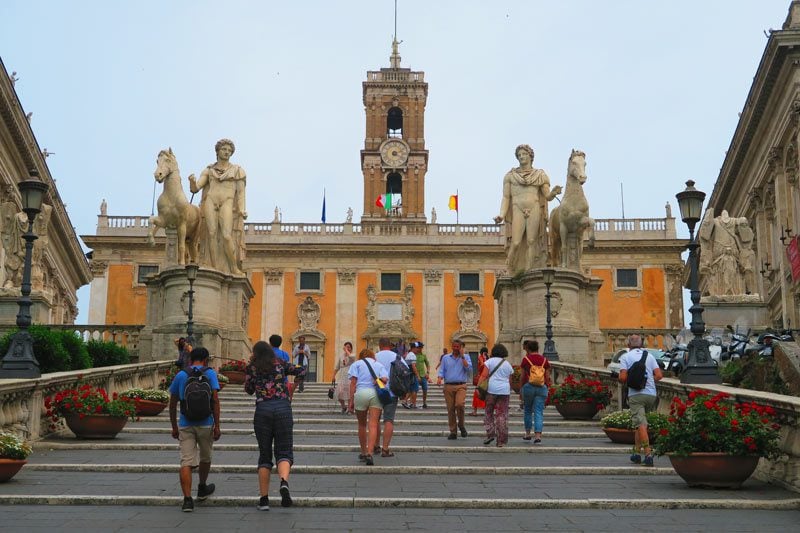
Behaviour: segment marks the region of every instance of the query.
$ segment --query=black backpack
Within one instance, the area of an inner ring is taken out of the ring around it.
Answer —
[[[392,393],[398,397],[403,397],[411,390],[412,373],[409,367],[402,359],[400,355],[397,355],[395,361],[392,362],[389,374],[389,387]]]
[[[180,409],[185,418],[190,421],[202,421],[208,418],[212,414],[213,400],[213,393],[209,379],[205,374],[208,369],[207,367],[199,368],[192,367],[191,369],[183,371],[189,376],[184,386],[183,393],[183,398],[180,403]]]
[[[629,389],[637,390],[641,390],[645,388],[647,384],[647,371],[646,362],[648,355],[648,351],[644,350],[639,360],[632,364],[627,373],[627,379],[626,381]]]

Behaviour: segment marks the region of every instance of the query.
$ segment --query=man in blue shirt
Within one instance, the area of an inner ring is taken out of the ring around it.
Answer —
[[[192,469],[199,467],[199,484],[197,492],[197,500],[204,500],[214,492],[215,485],[206,483],[210,469],[212,444],[221,437],[220,424],[220,411],[218,393],[220,386],[214,369],[207,368],[209,356],[208,350],[201,347],[192,350],[190,354],[191,366],[185,370],[178,372],[169,387],[170,397],[169,411],[172,428],[172,437],[179,440],[180,456],[180,483],[184,498],[182,509],[185,512],[193,512],[194,505],[191,495]],[[184,390],[191,373],[195,369],[201,369],[212,390],[212,414],[202,420],[196,421],[188,420],[182,411],[178,421],[177,408],[180,401],[184,400]]]
[[[280,359],[288,363],[290,362],[290,358],[289,353],[279,348],[282,343],[282,336],[274,334],[269,337],[269,343],[273,350],[276,356]]]
[[[452,344],[452,353],[442,356],[438,373],[438,384],[444,383],[444,395],[447,408],[449,428],[450,432],[448,439],[454,441],[457,437],[457,425],[463,438],[468,436],[465,426],[464,416],[467,382],[471,380],[472,370],[471,358],[463,354],[463,345],[461,341],[455,340]]]

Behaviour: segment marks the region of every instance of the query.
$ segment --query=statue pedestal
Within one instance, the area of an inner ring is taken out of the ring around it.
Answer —
[[[553,336],[560,361],[569,363],[602,366],[605,341],[598,325],[598,292],[603,280],[585,276],[579,272],[556,267],[554,281],[551,287],[551,309]],[[539,341],[540,351],[544,348],[546,320],[546,289],[540,269],[534,269],[514,277],[498,277],[493,294],[499,305],[499,329],[498,342],[505,344],[510,352],[509,360],[514,364],[520,363],[521,342],[529,339]]]
[[[4,331],[16,326],[16,317],[19,311],[20,289],[0,289],[0,325]],[[46,325],[52,323],[51,316],[51,312],[53,308],[53,304],[46,294],[40,291],[32,291],[30,296],[32,304],[30,310],[33,325]]]
[[[742,295],[744,296],[708,297],[701,298],[701,305],[704,309],[703,318],[707,329],[718,328],[725,328],[728,324],[743,331],[749,328],[755,332],[760,332],[770,327],[768,307],[757,295]]]
[[[204,346],[213,356],[245,360],[250,355],[251,343],[247,334],[247,326],[249,318],[249,303],[255,292],[248,279],[241,276],[233,276],[201,267],[194,282],[193,314],[195,347]],[[177,359],[177,350],[173,340],[186,336],[189,285],[185,268],[179,267],[164,270],[147,281],[148,294],[146,324],[140,339],[140,361]]]

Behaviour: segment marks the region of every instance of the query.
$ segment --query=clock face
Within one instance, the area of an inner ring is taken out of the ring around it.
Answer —
[[[401,140],[389,140],[385,142],[380,151],[382,160],[385,165],[392,168],[397,168],[403,166],[407,161],[409,150],[408,146]]]

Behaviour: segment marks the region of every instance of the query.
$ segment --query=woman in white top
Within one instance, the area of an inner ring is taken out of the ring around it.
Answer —
[[[361,452],[359,459],[365,461],[367,465],[374,465],[372,452],[375,447],[378,434],[378,425],[382,410],[382,405],[378,399],[375,387],[377,380],[373,377],[373,373],[385,385],[388,381],[388,372],[380,363],[376,361],[374,352],[365,348],[359,354],[359,360],[350,365],[348,373],[350,384],[349,411],[357,413],[358,435]],[[367,421],[369,417],[369,431],[367,431]]]
[[[510,379],[513,373],[513,366],[505,359],[509,356],[506,347],[502,344],[496,344],[491,351],[491,356],[485,363],[483,372],[480,378],[482,380],[489,376],[489,382],[484,418],[484,426],[486,433],[485,446],[497,439],[497,447],[504,447],[508,440],[508,420],[509,400],[511,392]]]

